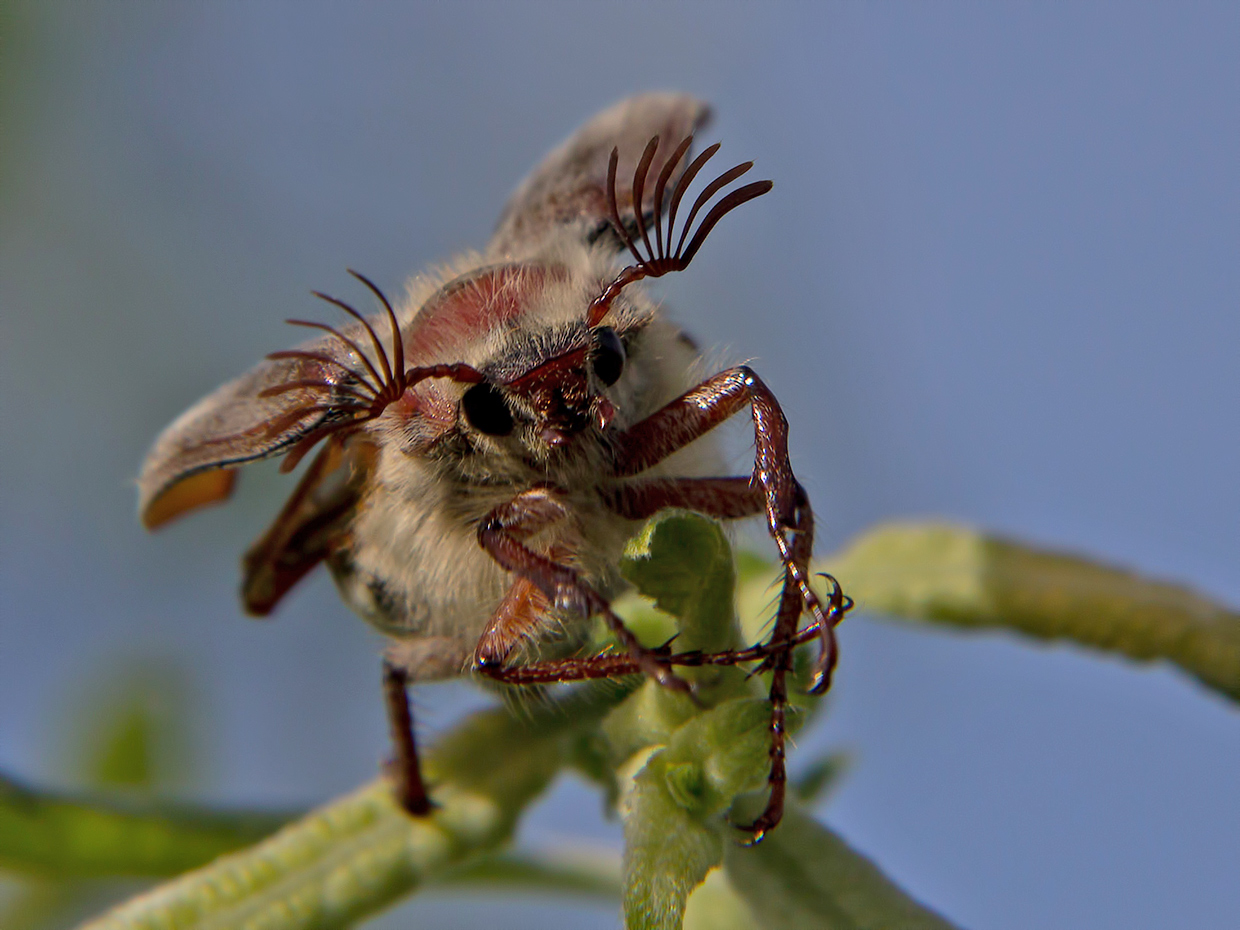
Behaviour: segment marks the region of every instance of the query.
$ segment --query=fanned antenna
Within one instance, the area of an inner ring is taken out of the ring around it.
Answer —
[[[616,232],[635,260],[635,264],[628,266],[590,306],[587,323],[596,326],[624,286],[647,277],[657,277],[687,268],[710,232],[723,216],[742,204],[768,192],[774,185],[770,180],[756,181],[730,191],[713,204],[695,229],[693,224],[700,212],[719,192],[751,169],[753,161],[739,164],[721,174],[705,186],[694,202],[677,238],[675,234],[678,209],[689,187],[706,164],[720,150],[719,142],[709,146],[689,164],[672,189],[666,221],[662,212],[668,184],[677,167],[684,159],[693,141],[692,135],[682,140],[662,167],[654,185],[653,242],[642,206],[649,173],[660,144],[659,135],[649,141],[635,169],[631,192],[631,202],[637,229],[636,239],[621,217],[616,189],[616,179],[619,156],[618,148],[613,148],[609,161],[606,193],[610,220]]]
[[[349,273],[371,291],[383,306],[391,327],[392,343],[390,355],[370,322],[350,304],[317,290],[312,294],[344,311],[358,321],[367,333],[374,355],[374,361],[356,341],[330,325],[314,321],[288,319],[289,324],[323,331],[335,339],[360,360],[361,369],[323,352],[294,349],[270,353],[267,358],[273,360],[296,359],[318,362],[338,371],[342,377],[334,381],[327,373],[320,378],[296,378],[265,389],[257,396],[267,398],[298,390],[310,390],[323,395],[288,411],[281,420],[291,425],[313,413],[326,413],[324,420],[292,446],[281,466],[281,471],[291,471],[317,442],[339,431],[354,428],[377,417],[411,386],[424,379],[442,377],[465,383],[476,383],[483,378],[473,367],[458,363],[404,369],[404,346],[399,321],[391,303],[377,285],[361,273],[348,269]]]

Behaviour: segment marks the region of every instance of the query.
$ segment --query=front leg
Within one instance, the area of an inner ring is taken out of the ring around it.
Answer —
[[[604,501],[610,510],[630,520],[644,520],[667,508],[681,508],[721,519],[739,519],[762,513],[766,507],[761,489],[754,486],[748,477],[720,477],[715,478],[658,478],[626,482],[609,489]]]
[[[742,366],[718,373],[615,438],[615,473],[619,478],[640,474],[734,415],[747,404],[751,407],[756,449],[749,490],[761,489],[769,532],[776,543],[784,570],[784,582],[770,643],[794,642],[802,610],[810,611],[819,633],[820,650],[809,689],[816,694],[827,690],[839,653],[832,620],[838,619],[836,610],[826,611],[809,585],[808,566],[813,544],[813,517],[807,496],[793,474],[787,448],[788,424],[773,393],[750,368]],[[787,674],[792,670],[792,647],[774,648],[759,668],[772,671],[771,688],[769,799],[763,812],[748,828],[755,843],[782,818],[786,789],[785,745],[786,741]],[[740,489],[715,487],[715,496],[722,505],[743,508],[747,497]],[[681,486],[681,493],[699,494],[700,486]],[[656,502],[662,494],[646,495]]]
[[[527,685],[564,683],[640,674],[641,670],[637,662],[627,654],[606,652],[592,656],[574,657],[502,666],[492,665],[482,671],[495,680],[510,684]],[[735,666],[754,662],[765,663],[778,654],[808,643],[820,636],[817,624],[811,624],[798,632],[791,641],[775,642],[769,641],[740,649],[706,652],[695,650],[673,654],[667,645],[654,651],[663,663],[673,667]],[[853,606],[853,600],[844,594],[838,583],[832,576],[823,575],[832,588],[827,615],[833,625],[837,625]]]
[[[833,627],[808,581],[808,565],[813,543],[813,517],[807,496],[793,474],[787,448],[788,424],[773,394],[752,369],[742,365],[713,376],[614,438],[616,477],[636,476],[716,427],[747,405],[751,406],[756,448],[754,469],[748,485],[761,492],[769,531],[776,543],[785,572],[785,587],[793,587],[800,596],[782,598],[772,641],[788,640],[793,637],[803,604],[820,630],[821,645],[810,689],[816,694],[827,690],[839,654]],[[718,516],[731,516],[726,507],[744,507],[749,497],[738,488],[722,489],[727,479],[708,479],[716,484],[711,490],[722,505]],[[698,485],[693,496],[699,496],[702,485]]]
[[[600,615],[642,672],[669,688],[688,694],[692,691],[685,680],[676,675],[657,652],[644,647],[612,609],[608,600],[588,585],[576,570],[531,549],[522,540],[566,518],[569,511],[550,488],[537,487],[518,494],[510,501],[494,509],[481,523],[478,530],[479,542],[499,565],[534,586],[555,608],[585,617]],[[493,662],[476,662],[477,670],[502,679],[502,667]],[[507,597],[500,609],[510,602]]]

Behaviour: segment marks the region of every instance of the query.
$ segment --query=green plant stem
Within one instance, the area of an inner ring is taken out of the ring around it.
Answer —
[[[396,805],[389,783],[382,778],[311,813],[250,848],[223,857],[124,904],[82,930],[206,930],[210,928],[341,928],[386,906],[425,882],[449,878],[452,872],[494,852],[510,838],[521,810],[548,785],[568,756],[568,741],[625,697],[630,690],[610,683],[576,689],[560,700],[535,707],[520,716],[502,708],[484,712],[467,719],[436,744],[425,763],[437,808],[429,818],[412,818]]]
[[[381,779],[318,810],[248,850],[231,854],[131,901],[87,926],[92,930],[231,927],[342,927],[398,899],[437,871],[443,871],[475,853],[492,849],[507,837],[505,812],[492,798],[467,792],[439,793],[441,807],[432,818],[413,820],[396,806],[389,783]]]
[[[1064,639],[1140,661],[1166,659],[1232,700],[1240,700],[1240,614],[1183,586],[1158,581],[1074,555],[1035,548],[957,526],[934,523],[903,523],[881,526],[862,535],[842,551],[822,560],[820,566],[838,577],[860,608],[906,619],[970,629],[1007,628],[1043,640]]]

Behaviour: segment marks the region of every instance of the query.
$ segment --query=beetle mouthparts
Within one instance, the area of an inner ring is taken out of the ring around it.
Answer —
[[[595,408],[595,421],[597,426],[600,431],[605,431],[614,419],[616,414],[615,406],[605,397],[600,397]]]
[[[550,446],[556,448],[563,446],[568,442],[569,438],[562,430],[552,426],[544,426],[540,432],[540,438]]]

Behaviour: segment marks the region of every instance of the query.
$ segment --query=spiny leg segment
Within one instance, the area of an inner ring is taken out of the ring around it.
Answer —
[[[788,424],[773,393],[748,366],[739,366],[711,377],[616,437],[616,477],[637,476],[750,405],[755,437],[755,467],[748,484],[761,495],[769,531],[778,548],[785,573],[785,586],[796,587],[805,611],[810,613],[820,632],[820,650],[810,689],[820,694],[827,689],[839,654],[832,627],[808,580],[808,565],[813,539],[812,513],[808,499],[792,472],[787,446]],[[775,638],[789,638],[779,632],[780,618],[793,609],[781,603],[781,612],[777,617]],[[791,620],[794,629],[800,613],[799,608]],[[797,537],[796,543],[788,539],[789,530]]]
[[[643,646],[612,609],[608,600],[588,585],[577,571],[529,548],[521,539],[567,516],[568,511],[550,488],[539,487],[520,493],[508,502],[494,509],[480,525],[478,535],[479,542],[499,565],[534,584],[556,608],[567,613],[584,617],[600,615],[642,672],[668,687],[690,695],[689,684],[679,677],[650,650]],[[484,665],[480,670],[487,674],[497,671],[494,666]]]
[[[835,599],[843,597],[836,585],[830,613],[826,611],[808,583],[808,565],[813,545],[813,520],[808,498],[792,471],[787,445],[788,425],[776,398],[756,373],[744,365],[714,375],[619,436],[615,473],[619,476],[638,475],[749,405],[754,428],[755,462],[749,485],[754,492],[760,492],[770,534],[776,543],[784,571],[784,581],[770,644],[792,642],[803,610],[811,614],[821,646],[809,688],[814,694],[826,691],[839,655],[834,626],[843,612],[835,610]],[[782,818],[786,786],[785,746],[786,740],[787,673],[792,670],[792,646],[774,648],[762,661],[758,669],[772,671],[771,701],[770,795],[765,809],[749,828],[755,843]]]

